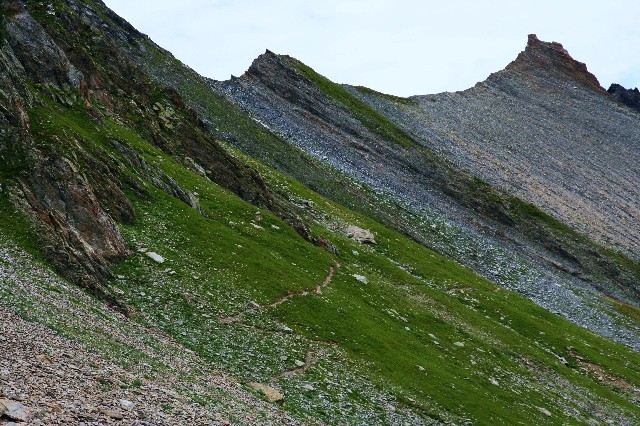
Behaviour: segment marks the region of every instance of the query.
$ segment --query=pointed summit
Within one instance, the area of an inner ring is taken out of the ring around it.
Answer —
[[[513,71],[544,78],[552,77],[563,80],[574,80],[567,83],[578,83],[592,88],[597,91],[604,91],[596,77],[588,71],[587,66],[583,63],[574,59],[560,42],[545,42],[540,40],[536,34],[529,34],[527,45],[524,51],[520,53],[516,59],[506,67],[505,72]]]
[[[269,75],[269,74],[283,72],[284,70],[284,65],[279,54],[277,54],[266,48],[265,53],[258,56],[252,63],[248,70],[246,71],[245,76],[252,76],[262,78]]]
[[[272,90],[285,96],[294,94],[290,89],[290,85],[299,86],[311,84],[304,79],[296,69],[294,64],[298,61],[287,55],[279,55],[267,49],[264,53],[258,56],[252,63],[248,70],[243,74],[243,78],[248,79],[256,79]]]

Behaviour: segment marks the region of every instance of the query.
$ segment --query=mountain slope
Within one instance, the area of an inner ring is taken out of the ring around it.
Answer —
[[[637,309],[593,292],[592,279],[565,265],[571,254],[558,251],[575,239],[579,250],[596,247],[532,207],[478,180],[419,145],[410,135],[348,92],[293,59],[267,53],[243,80],[213,84],[181,65],[97,1],[58,0],[47,4],[35,1],[3,3],[1,120],[0,280],[3,333],[0,345],[13,345],[21,331],[34,340],[58,371],[21,358],[17,367],[2,357],[2,396],[29,406],[33,425],[80,419],[108,422],[116,408],[128,423],[214,424],[224,421],[243,424],[518,424],[638,423],[639,352],[589,331],[500,286],[548,285],[551,279],[567,286],[540,293],[540,300],[569,307],[574,319],[633,347],[637,340]],[[64,385],[80,374],[71,364],[98,376],[79,388],[79,400],[71,400],[57,387],[45,398],[30,373],[56,374]],[[556,240],[531,240],[533,231],[559,234],[555,254],[548,246]],[[493,279],[493,283],[444,255],[450,253]],[[75,288],[49,271],[48,263],[81,287]],[[264,117],[255,111],[279,112],[288,128],[277,126],[279,115]],[[265,96],[240,99],[238,94],[263,89]],[[111,309],[80,289],[90,291],[129,317]],[[74,363],[66,363],[56,345],[64,346]],[[624,283],[626,264],[612,263]],[[12,346],[1,354],[31,355]],[[604,273],[601,286],[611,289]]]
[[[638,114],[614,102],[584,65],[571,58],[559,43],[542,42],[530,34],[527,48],[504,70],[493,74],[485,81],[463,92],[411,97],[412,103],[402,103],[366,92],[361,95],[424,145],[435,150],[460,166],[487,181],[541,207],[551,215],[602,242],[637,257],[640,252],[640,215],[637,165],[640,158],[640,143]]]
[[[349,206],[369,214],[429,247],[449,256],[504,287],[518,291],[545,307],[609,337],[637,346],[638,324],[615,314],[617,310],[593,294],[601,292],[637,306],[640,302],[638,283],[640,268],[637,263],[602,247],[536,208],[455,167],[453,163],[415,142],[400,128],[341,86],[331,82],[295,59],[267,52],[259,57],[242,77],[216,83],[216,88],[284,139],[293,150],[302,149],[311,157],[331,165],[345,181],[353,180],[361,184],[359,200]],[[255,151],[251,139],[230,142],[275,167],[271,152]],[[410,100],[384,98],[401,110],[419,108]],[[286,172],[303,182],[312,171],[306,167]],[[334,192],[318,188],[326,196],[342,201]],[[370,203],[376,206],[372,214],[366,205]]]

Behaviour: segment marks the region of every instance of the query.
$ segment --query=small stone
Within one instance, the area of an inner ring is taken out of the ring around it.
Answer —
[[[45,402],[45,405],[51,409],[51,411],[52,411],[57,413],[62,412],[62,408],[59,404],[51,402]]]
[[[421,371],[425,371],[425,368],[423,366],[419,365],[417,365],[417,368]]]
[[[253,382],[248,384],[255,390],[262,393],[266,397],[269,402],[282,404],[284,401],[284,395],[277,390],[269,386],[259,383]]]
[[[464,347],[465,344],[463,343],[465,342],[461,342],[457,341],[459,342],[454,342],[454,345],[460,347]]]
[[[305,364],[306,363],[300,360],[295,360],[295,363],[297,367],[303,367]]]
[[[368,279],[364,276],[356,274],[351,275],[357,280],[365,284],[368,284]]]
[[[4,416],[12,420],[21,422],[25,422],[30,418],[30,414],[26,407],[22,404],[16,401],[11,400],[7,399],[0,399],[0,417]]]
[[[115,410],[104,409],[100,410],[100,412],[105,415],[116,420],[121,420],[125,417],[123,415],[120,411]]]
[[[499,383],[495,378],[491,377],[489,379],[490,383],[496,386],[499,386]]]
[[[119,402],[123,408],[127,409],[128,410],[132,410],[136,405],[137,404],[133,402],[125,399],[120,399]]]
[[[154,252],[146,252],[145,254],[150,258],[155,261],[159,263],[164,263],[165,261],[165,259],[160,255]]]
[[[315,390],[315,388],[310,384],[304,384],[303,383],[302,388],[306,390],[311,391]]]
[[[52,363],[52,361],[49,356],[42,354],[38,355],[36,355],[36,360],[37,360],[42,363]]]
[[[552,413],[548,410],[546,408],[540,407],[536,407],[541,413],[549,417],[553,416],[552,415]]]

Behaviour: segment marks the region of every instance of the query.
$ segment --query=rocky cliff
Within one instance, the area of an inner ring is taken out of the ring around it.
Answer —
[[[622,86],[618,84],[612,84],[607,91],[609,93],[617,100],[622,103],[636,110],[640,110],[640,92],[638,88],[632,89],[626,89]]]
[[[150,179],[157,186],[197,208],[197,200],[160,171],[151,169],[112,132],[113,126],[125,126],[143,135],[164,151],[255,205],[276,211],[310,239],[307,228],[297,221],[285,202],[274,200],[257,173],[227,154],[208,133],[204,124],[174,90],[158,86],[118,47],[119,38],[142,37],[129,26],[127,34],[111,32],[99,12],[82,2],[36,3],[3,2],[3,87],[3,138],[0,150],[3,160],[4,192],[16,205],[30,214],[41,235],[46,254],[65,276],[116,302],[103,285],[112,276],[108,267],[122,260],[130,253],[117,229],[116,223],[133,223],[135,214],[125,192],[131,190],[140,194],[149,192],[133,179],[123,181],[122,172],[127,166],[135,167],[140,177]],[[97,123],[98,131],[92,134],[60,128],[60,124],[71,124],[82,116]],[[60,106],[71,107],[74,117],[61,112]],[[118,151],[125,158],[115,159],[112,150]],[[106,143],[99,144],[96,139],[104,139]]]

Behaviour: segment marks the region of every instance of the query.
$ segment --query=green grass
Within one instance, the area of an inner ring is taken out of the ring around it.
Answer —
[[[6,191],[0,192],[0,234],[4,238],[17,244],[26,251],[42,261],[42,255],[40,249],[40,240],[28,217],[21,210],[17,209],[9,199],[9,195]]]
[[[478,423],[513,424],[534,418],[545,422],[545,416],[534,407],[546,407],[558,416],[550,421],[578,423],[589,414],[584,410],[573,420],[556,404],[564,388],[545,384],[539,371],[563,377],[579,389],[622,409],[637,413],[637,407],[574,368],[561,365],[552,353],[572,359],[567,347],[615,375],[638,384],[640,376],[633,360],[639,360],[635,353],[565,321],[517,295],[501,290],[451,261],[362,216],[331,203],[297,183],[263,167],[262,172],[272,184],[296,198],[315,201],[314,214],[339,222],[356,223],[375,232],[379,245],[375,247],[362,246],[319,224],[312,231],[325,237],[340,250],[336,260],[343,264],[323,295],[295,298],[264,315],[246,318],[247,324],[277,331],[270,322],[277,318],[312,341],[337,343],[349,361],[359,366],[374,383],[394,390],[396,397],[433,418],[454,414],[475,419]],[[160,266],[138,254],[120,266],[117,272],[127,277],[121,286],[139,312],[208,359],[249,380],[264,380],[283,367],[277,358],[284,352],[262,340],[278,336],[244,331],[247,342],[229,349],[220,339],[238,339],[242,328],[203,320],[203,315],[231,314],[254,302],[265,304],[290,290],[314,287],[323,278],[332,259],[328,254],[304,242],[275,217],[261,211],[263,231],[255,228],[255,208],[189,172],[143,140],[129,133],[125,138],[150,162],[160,166],[183,186],[197,193],[209,219],[159,191],[152,190],[154,201],[133,200],[141,219],[133,227],[122,226],[127,238],[160,253],[169,260]],[[278,341],[291,352],[304,353],[304,347],[284,340]],[[363,285],[351,276],[354,272],[368,277],[371,283]],[[292,411],[321,415],[310,408],[291,406]],[[247,352],[262,352],[260,360],[242,354]],[[175,277],[163,275],[167,267],[176,272]],[[412,275],[397,266],[398,262],[412,271]],[[199,334],[206,335],[208,339],[193,338]],[[502,385],[491,385],[491,378]]]
[[[556,374],[562,375],[599,395],[616,400],[619,404],[633,410],[638,408],[619,400],[616,393],[600,387],[571,368],[564,367],[547,350],[571,360],[568,346],[613,374],[638,382],[640,371],[634,364],[637,354],[570,323],[515,294],[497,288],[469,271],[415,243],[364,218],[348,214],[352,218],[375,232],[381,253],[365,251],[356,257],[348,256],[354,247],[339,245],[339,249],[351,264],[336,279],[336,283],[324,298],[298,299],[277,311],[299,330],[317,338],[335,341],[355,358],[359,358],[375,373],[412,395],[435,398],[438,405],[448,410],[455,410],[460,401],[492,401],[490,408],[482,403],[465,405],[465,410],[479,421],[514,424],[536,415],[541,421],[545,418],[531,406],[551,406],[555,404],[552,394],[531,385],[519,390],[519,397],[505,389],[492,388],[488,381],[489,375],[504,374],[507,382],[512,375],[532,379],[533,372],[523,368],[522,360],[526,359],[534,365],[544,365]],[[396,262],[409,266],[414,275],[421,276],[420,280],[400,270],[386,258],[392,256]],[[361,284],[349,276],[349,272],[367,275],[373,283]],[[389,308],[398,312],[410,322],[402,321],[388,315]],[[321,207],[322,200],[303,190],[299,196],[315,199]],[[429,333],[439,337],[440,345],[434,345]],[[340,238],[334,234],[327,236],[335,245]],[[476,355],[476,366],[470,367],[471,355]],[[463,349],[453,345],[455,341],[465,342]],[[416,365],[426,367],[422,375]],[[464,293],[451,291],[456,289],[467,289]],[[494,372],[497,366],[503,373]],[[301,188],[290,182],[290,187]]]
[[[296,59],[289,57],[285,57],[295,68],[300,74],[312,82],[325,94],[337,102],[343,105],[350,110],[353,114],[363,125],[374,133],[389,141],[397,144],[406,148],[417,146],[416,142],[403,131],[389,120],[370,106],[353,95],[347,90],[340,85],[331,81]]]

